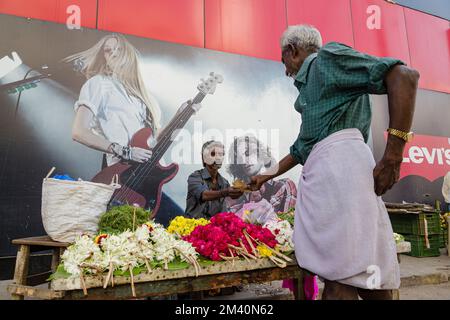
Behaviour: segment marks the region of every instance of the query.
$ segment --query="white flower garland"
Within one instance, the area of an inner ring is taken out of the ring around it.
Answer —
[[[277,221],[270,221],[265,224],[264,227],[268,228],[275,236],[278,243],[278,248],[283,252],[291,251],[294,250],[293,233],[293,229],[289,222],[285,220],[279,220]]]
[[[117,235],[109,235],[101,239],[99,244],[96,244],[94,240],[88,236],[83,236],[78,238],[73,245],[69,246],[62,256],[62,262],[64,269],[74,277],[79,276],[83,271],[89,273],[104,273],[107,269],[111,273],[118,269],[124,272],[141,265],[145,265],[150,273],[150,262],[154,261],[163,264],[165,269],[168,269],[168,264],[178,258],[183,261],[194,264],[197,272],[198,263],[196,262],[198,254],[192,244],[183,240],[175,238],[175,235],[168,233],[166,229],[161,225],[156,223],[148,223],[137,228],[134,232],[126,231]]]
[[[78,238],[75,243],[67,248],[61,257],[64,268],[66,271],[74,276],[79,276],[84,268],[88,273],[97,273],[103,271],[103,266],[101,262],[104,258],[103,257],[103,253],[100,249],[92,240],[89,236],[85,235]]]

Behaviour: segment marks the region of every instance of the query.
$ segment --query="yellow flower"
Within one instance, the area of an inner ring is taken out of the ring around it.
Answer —
[[[267,257],[272,256],[273,253],[272,252],[268,247],[267,249],[267,246],[262,245],[258,245],[257,248],[258,251],[262,257]]]
[[[171,222],[167,230],[170,233],[175,233],[180,235],[183,236],[189,235],[198,225],[205,225],[209,223],[209,221],[203,218],[199,219],[192,219],[186,218],[182,216],[176,216]]]

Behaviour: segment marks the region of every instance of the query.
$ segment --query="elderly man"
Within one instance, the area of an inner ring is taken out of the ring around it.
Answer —
[[[405,66],[402,61],[391,58],[379,58],[361,53],[345,45],[333,42],[323,45],[319,31],[312,26],[300,25],[289,27],[281,37],[282,60],[286,69],[286,75],[295,79],[294,84],[300,92],[294,107],[303,116],[299,136],[290,149],[290,154],[282,159],[271,175],[260,175],[252,177],[251,188],[256,190],[266,181],[284,173],[300,163],[303,167],[298,188],[294,235],[296,256],[300,266],[324,279],[325,284],[323,299],[358,299],[358,295],[364,299],[392,299],[392,290],[400,286],[399,268],[396,256],[396,248],[388,215],[381,196],[397,182],[405,143],[412,138],[411,128],[419,73]],[[386,149],[380,162],[376,164],[367,143],[371,121],[371,107],[369,94],[387,94],[390,118]]]
[[[224,156],[224,147],[222,143],[212,140],[205,143],[202,148],[202,159],[204,168],[196,171],[191,174],[188,179],[188,189],[186,203],[186,215],[195,218],[204,218],[208,219],[218,213],[222,212],[226,209],[224,201],[226,197],[230,197],[234,199],[239,198],[244,193],[231,187],[228,181],[220,175],[219,170],[221,168]]]

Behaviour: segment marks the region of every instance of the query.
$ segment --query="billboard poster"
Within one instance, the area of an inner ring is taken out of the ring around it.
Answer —
[[[41,217],[42,180],[52,167],[56,167],[56,173],[78,179],[106,182],[119,173],[125,191],[114,200],[127,203],[138,203],[154,211],[156,221],[166,224],[175,216],[184,214],[188,200],[188,177],[194,172],[203,168],[202,147],[207,141],[215,141],[223,145],[223,162],[219,173],[231,184],[235,179],[248,180],[250,176],[260,173],[287,154],[299,131],[302,119],[292,106],[298,94],[290,78],[285,77],[283,63],[90,29],[70,30],[63,25],[0,15],[0,211],[0,257],[12,257],[17,249],[11,245],[11,239],[45,234]],[[433,203],[435,199],[442,199],[441,190],[443,177],[450,167],[449,128],[447,124],[450,114],[448,94],[419,89],[413,128],[418,137],[405,151],[401,180],[383,199],[393,202],[410,201]],[[266,201],[276,211],[285,211],[295,203],[297,183],[301,170],[300,166],[268,184],[259,194],[246,195],[243,199],[226,203],[226,210],[237,211],[247,201]],[[388,126],[388,108],[386,96],[373,96],[371,145],[376,161],[381,158],[385,145],[385,131]],[[119,154],[131,159],[125,166],[118,161]],[[150,156],[144,145],[152,147],[151,161],[142,163]],[[134,142],[132,153],[125,147]],[[256,158],[250,160],[248,154],[256,154]]]
[[[2,43],[0,47],[0,64],[3,75],[0,80],[1,179],[0,209],[1,213],[0,252],[2,256],[15,254],[9,240],[19,237],[44,234],[40,213],[42,180],[52,167],[56,167],[55,173],[85,180],[109,183],[114,174],[121,173],[122,195],[113,199],[126,203],[138,203],[156,212],[155,220],[166,224],[175,216],[184,214],[187,202],[188,178],[192,173],[203,168],[202,147],[205,142],[213,140],[222,144],[224,153],[223,164],[219,172],[230,184],[237,178],[245,180],[277,161],[286,154],[298,134],[301,121],[292,104],[296,97],[296,89],[284,74],[284,68],[281,63],[95,30],[69,30],[62,25],[1,15]],[[264,200],[274,205],[273,210],[282,211],[295,204],[296,185],[300,172],[295,170],[271,183],[251,201]],[[134,141],[136,148],[130,163],[139,167],[135,175],[127,174],[128,166],[122,166],[115,155],[101,151],[109,147],[109,141],[122,146]],[[136,162],[148,156],[143,149],[145,142],[152,146],[151,166]],[[227,209],[240,210],[244,200],[226,203]],[[257,150],[258,159],[246,159],[245,154]],[[239,158],[240,165],[231,165]]]

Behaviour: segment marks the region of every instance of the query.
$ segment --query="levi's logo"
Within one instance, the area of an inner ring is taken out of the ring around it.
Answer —
[[[412,142],[406,144],[403,156],[403,161],[400,172],[400,179],[407,176],[412,175],[422,176],[431,182],[443,176],[450,171],[450,138],[446,137],[437,136],[415,135],[415,136]],[[387,139],[387,131],[385,134],[385,139]]]

